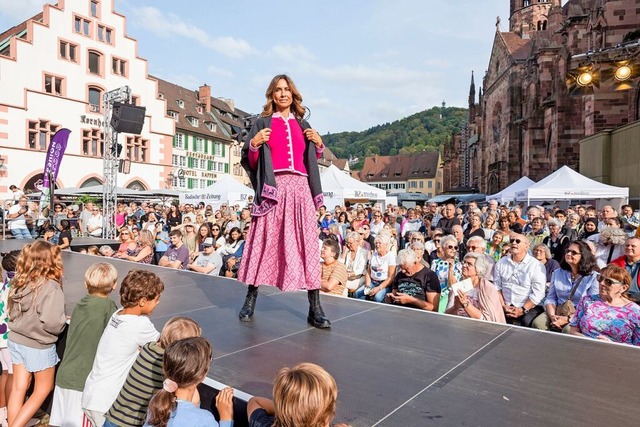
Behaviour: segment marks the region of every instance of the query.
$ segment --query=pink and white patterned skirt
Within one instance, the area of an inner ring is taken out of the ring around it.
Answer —
[[[238,272],[238,280],[251,285],[264,285],[275,286],[284,291],[320,289],[321,270],[316,212],[307,177],[295,174],[276,174],[277,205],[265,215],[252,218],[251,225],[243,253],[241,266]]]

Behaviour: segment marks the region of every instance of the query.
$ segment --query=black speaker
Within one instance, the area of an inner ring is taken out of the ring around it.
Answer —
[[[137,106],[129,104],[124,104],[117,102],[113,104],[113,108],[111,120],[111,125],[117,133],[126,133],[139,135],[143,128],[146,110],[146,107]]]

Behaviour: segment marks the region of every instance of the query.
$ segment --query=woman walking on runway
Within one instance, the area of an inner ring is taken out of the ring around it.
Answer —
[[[303,118],[305,111],[300,94],[291,79],[286,75],[277,75],[271,81],[266,91],[266,102],[260,117],[255,121],[242,149],[242,164],[249,175],[256,194],[252,211],[253,218],[238,278],[249,285],[245,301],[239,315],[240,321],[250,321],[253,317],[259,285],[275,286],[284,291],[307,290],[309,303],[308,323],[318,328],[329,328],[331,324],[325,316],[321,306],[319,294],[321,274],[316,216],[316,210],[324,203],[317,161],[324,149],[321,137]]]

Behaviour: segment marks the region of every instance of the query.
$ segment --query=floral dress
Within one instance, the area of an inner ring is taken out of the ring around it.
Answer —
[[[636,304],[631,302],[621,307],[615,307],[606,303],[597,295],[591,295],[583,298],[578,305],[575,313],[570,323],[572,327],[579,327],[581,332],[586,336],[592,338],[596,338],[601,335],[606,337],[615,342],[635,345],[640,347],[640,307]]]
[[[448,282],[449,272],[449,263],[445,260],[437,259],[433,261],[431,268],[437,275],[441,286],[441,291],[438,311],[442,313],[446,311],[449,300],[450,286]],[[462,265],[460,261],[456,260],[454,264],[454,276],[459,282],[462,278]]]
[[[7,306],[10,289],[10,279],[6,278],[4,281],[0,290],[0,348],[7,348],[7,341],[9,333],[9,327],[8,329],[9,319],[9,311]]]

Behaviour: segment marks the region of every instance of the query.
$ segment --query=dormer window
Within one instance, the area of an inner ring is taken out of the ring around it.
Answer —
[[[369,178],[373,178],[374,174],[372,173],[370,173],[366,176]]]
[[[184,109],[185,107],[184,101],[182,100],[176,100],[177,104],[179,107]]]
[[[192,116],[188,116],[187,118],[189,122],[192,126],[197,127],[199,124],[199,120],[196,118]]]
[[[177,123],[178,119],[178,113],[174,111],[169,110],[167,113],[167,115],[174,119]]]
[[[198,114],[202,114],[203,113],[203,109],[202,106],[197,106],[196,109],[198,113]]]
[[[211,122],[206,122],[206,125],[208,129],[212,132],[216,132],[217,130],[217,125]]]
[[[164,94],[160,92],[158,94],[158,98],[161,99],[165,99]]]
[[[382,172],[381,177],[384,178],[388,177],[388,174],[387,173],[383,173]]]
[[[398,177],[402,174],[400,172],[396,172],[394,175],[397,177]]]

